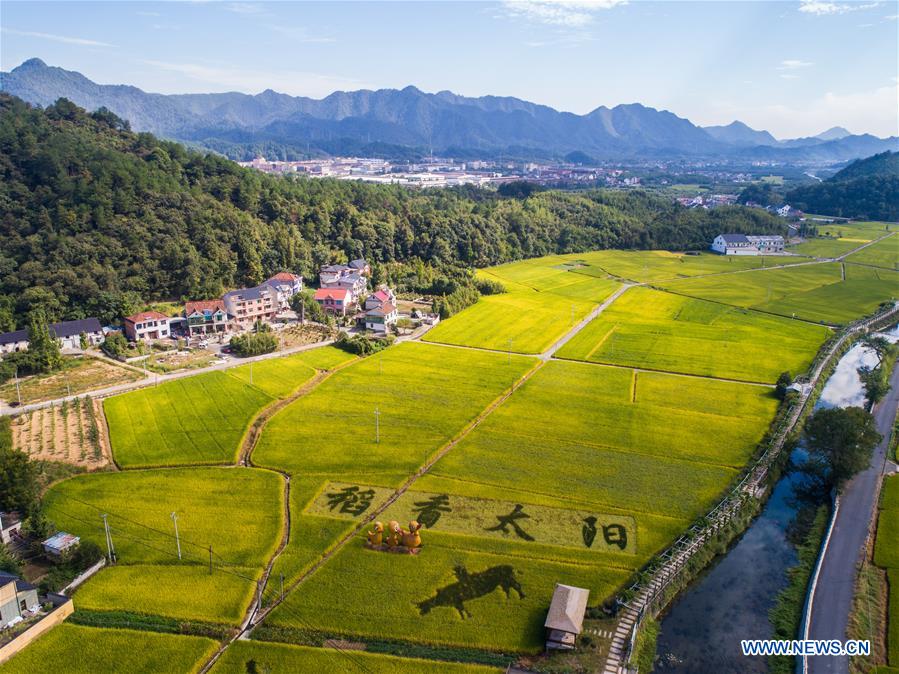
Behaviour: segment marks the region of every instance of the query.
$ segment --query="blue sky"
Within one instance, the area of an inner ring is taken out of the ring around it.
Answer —
[[[722,124],[738,119],[783,138],[815,134],[835,125],[883,136],[899,133],[897,92],[899,1],[798,0],[794,2],[663,2],[607,0],[551,0],[408,2],[15,2],[1,0],[0,11],[0,67],[7,71],[31,56],[83,74],[100,83],[126,83],[160,93],[240,91],[254,93],[267,89],[319,98],[335,90],[413,86],[432,92],[447,89],[465,95],[511,95],[576,113],[632,101],[670,110],[699,124]]]

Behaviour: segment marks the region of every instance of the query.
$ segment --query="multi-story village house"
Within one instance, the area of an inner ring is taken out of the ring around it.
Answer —
[[[279,309],[285,309],[289,307],[289,302],[292,297],[303,290],[303,277],[289,272],[279,272],[267,280],[264,284],[271,287],[276,292],[278,305]]]
[[[169,337],[171,333],[170,326],[170,318],[161,312],[151,311],[146,311],[124,318],[124,329],[126,337],[131,341],[158,339]]]
[[[269,321],[273,319],[280,309],[277,291],[266,283],[255,287],[239,289],[224,294],[222,299],[226,309],[233,318],[234,327],[238,329],[247,329],[251,327],[258,321]]]
[[[229,325],[229,317],[224,302],[220,299],[210,300],[190,301],[185,304],[185,315],[190,336],[227,332]]]

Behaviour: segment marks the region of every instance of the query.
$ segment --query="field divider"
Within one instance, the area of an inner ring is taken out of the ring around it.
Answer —
[[[285,398],[276,399],[258,411],[250,421],[242,437],[238,447],[236,464],[244,466],[252,466],[251,455],[257,445],[262,432],[270,419],[285,407],[314,390],[317,386],[337,372],[358,360],[354,358],[326,370],[317,370],[315,374]]]

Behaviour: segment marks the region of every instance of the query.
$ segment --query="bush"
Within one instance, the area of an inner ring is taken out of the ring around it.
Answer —
[[[341,333],[333,345],[355,355],[366,356],[376,353],[390,346],[395,341],[393,337],[374,338],[363,335],[356,335],[351,337],[346,333]]]
[[[122,333],[118,332],[113,332],[106,337],[101,347],[104,353],[112,358],[121,359],[128,350],[128,341]]]
[[[242,335],[233,337],[230,341],[230,345],[233,351],[239,356],[243,357],[254,356],[273,352],[277,349],[278,343],[278,339],[270,332],[264,331],[256,333],[249,333]]]

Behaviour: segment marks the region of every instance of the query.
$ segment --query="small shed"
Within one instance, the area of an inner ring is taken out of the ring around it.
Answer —
[[[18,512],[0,512],[0,543],[5,544],[9,544],[16,533],[21,530],[22,523]]]
[[[590,590],[561,584],[556,584],[553,596],[545,623],[547,631],[546,650],[570,650],[574,648],[577,635],[581,632]]]
[[[64,532],[59,532],[42,542],[42,546],[46,554],[58,558],[62,557],[80,544],[80,537]]]

